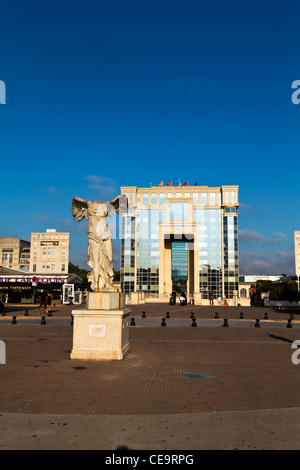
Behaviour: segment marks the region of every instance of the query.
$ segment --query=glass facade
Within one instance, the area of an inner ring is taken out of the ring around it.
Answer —
[[[180,280],[187,281],[188,277],[188,245],[187,241],[181,240],[183,241],[178,241],[174,240],[172,243],[172,281],[176,281]]]
[[[169,204],[170,216],[170,222],[176,221],[188,221],[189,219],[189,204],[187,203],[176,202],[172,202]]]
[[[153,209],[151,210],[137,210],[137,228],[136,251],[136,273],[137,291],[147,292],[149,294],[158,294],[159,290],[159,223],[164,221],[164,210]]]
[[[121,253],[121,291],[127,294],[134,291],[143,292],[150,296],[159,296],[159,294],[170,294],[172,287],[172,280],[187,279],[187,284],[190,294],[201,292],[201,299],[208,299],[211,290],[215,298],[220,297],[229,299],[233,298],[233,291],[238,289],[238,229],[237,212],[238,202],[237,187],[224,186],[219,188],[197,187],[181,188],[173,188],[170,193],[168,188],[149,188],[146,193],[144,188],[126,187],[122,194],[127,193],[129,207],[127,213],[122,216]]]
[[[238,260],[238,232],[237,217],[230,214],[223,217],[224,246],[224,290],[225,298],[232,298],[233,294],[233,290],[237,290],[238,288],[239,271]]]
[[[121,288],[122,292],[128,293],[134,291],[135,285],[135,217],[127,216],[126,215],[122,217],[121,226],[122,233],[121,242]]]
[[[196,222],[199,227],[199,290],[202,294],[202,299],[208,299],[209,290],[213,292],[215,298],[222,295],[222,220],[221,209],[194,209],[194,222]]]

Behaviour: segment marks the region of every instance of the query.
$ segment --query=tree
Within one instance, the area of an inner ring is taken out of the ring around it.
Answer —
[[[81,286],[82,288],[86,290],[90,290],[90,280],[89,282],[87,276],[89,272],[90,271],[77,267],[79,266],[72,264],[70,261],[69,264],[69,273],[73,273],[78,275],[82,280],[83,282]]]
[[[282,301],[280,300],[295,301],[300,300],[300,294],[298,291],[297,281],[288,281],[287,279],[282,282],[274,281],[276,282],[260,280],[256,282],[256,293],[260,294],[262,292],[269,292],[269,300],[275,300]]]
[[[70,262],[69,263],[69,273],[73,273],[78,275],[83,281],[81,288],[88,290],[91,290],[90,287],[91,282],[89,281],[88,280],[87,276],[90,271],[80,268],[76,265],[75,265]],[[120,279],[120,271],[115,271],[114,274],[114,281],[119,281]]]

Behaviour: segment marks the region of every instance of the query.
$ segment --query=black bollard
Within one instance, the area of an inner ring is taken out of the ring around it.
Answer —
[[[46,324],[45,317],[46,316],[43,316],[41,321],[41,325],[45,325]]]
[[[26,309],[24,315],[25,316],[29,316],[28,311],[28,309]]]
[[[135,318],[131,318],[131,321],[130,326],[135,326]]]
[[[291,318],[286,321],[288,321],[287,326],[287,328],[292,328],[292,319]]]
[[[144,310],[142,313],[142,318],[146,318],[146,313]]]
[[[196,319],[194,316],[192,319],[192,325],[190,326],[194,327],[197,327]]]
[[[244,319],[244,315],[241,311],[240,315],[240,319]]]
[[[255,327],[258,328],[256,327],[260,327],[260,320],[258,319],[256,319]]]
[[[219,315],[217,311],[215,314],[215,318],[214,316],[215,319],[219,319]]]
[[[17,324],[16,316],[13,316],[12,323],[13,324]]]
[[[266,311],[264,314],[264,319],[267,320],[268,318],[268,314]]]
[[[228,319],[224,319],[223,327],[228,327],[229,326],[228,323]]]
[[[166,312],[166,318],[170,318],[170,313],[168,312]]]
[[[162,318],[161,326],[166,326],[165,318]]]

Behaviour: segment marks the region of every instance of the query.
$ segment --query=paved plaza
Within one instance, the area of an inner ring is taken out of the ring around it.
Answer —
[[[52,308],[52,317],[45,316],[46,325],[41,325],[41,317],[36,307],[12,306],[6,309],[6,316],[0,316],[0,338],[6,344],[6,364],[0,365],[0,449],[94,449],[113,450],[123,446],[133,450],[145,449],[160,450],[245,449],[300,449],[300,364],[293,363],[292,354],[298,351],[292,348],[293,341],[300,340],[300,313],[253,307],[186,306],[162,304],[146,304],[130,307],[135,326],[130,326],[130,352],[123,361],[88,361],[70,360],[73,328],[71,318],[72,310],[83,306],[57,306]],[[192,327],[192,311],[198,327]],[[286,326],[292,312],[291,328]],[[223,327],[224,319],[228,319],[228,327]],[[160,326],[163,317],[167,326]],[[17,323],[11,324],[14,315]],[[259,318],[259,327],[254,326]]]

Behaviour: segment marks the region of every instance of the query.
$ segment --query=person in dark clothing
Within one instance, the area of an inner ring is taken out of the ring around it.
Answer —
[[[50,312],[51,308],[51,303],[52,295],[49,290],[48,290],[46,294],[46,313],[48,314],[52,312]]]
[[[40,297],[40,302],[39,313],[42,313],[42,309],[44,309],[44,313],[46,312],[47,306],[47,297],[46,292],[42,291]]]

